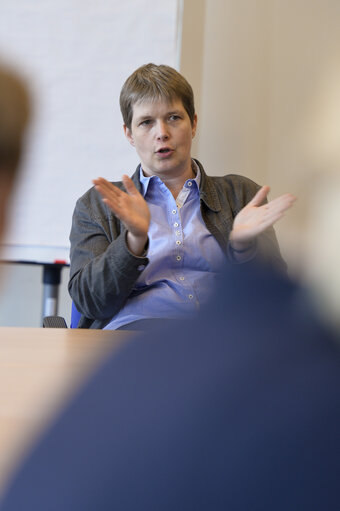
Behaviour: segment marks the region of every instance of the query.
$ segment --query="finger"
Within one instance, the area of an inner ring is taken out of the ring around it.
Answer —
[[[98,177],[92,181],[94,185],[99,185],[104,188],[108,188],[113,185],[112,184],[104,178],[100,177]]]
[[[99,177],[92,180],[93,183],[104,183],[108,181],[106,179],[102,177]]]
[[[125,208],[119,202],[103,197],[103,201],[113,212],[118,218],[124,222],[125,220],[129,218],[129,216]]]
[[[279,201],[283,202],[292,203],[296,201],[296,197],[293,195],[289,193],[282,195],[276,198],[269,202],[274,202]]]
[[[284,211],[288,209],[293,205],[296,200],[296,197],[291,194],[285,194],[271,201],[263,206],[262,207],[267,210],[280,211]]]
[[[247,205],[248,206],[258,206],[262,204],[265,200],[270,190],[270,187],[268,186],[262,186],[264,187],[260,188],[253,198]]]
[[[273,208],[271,203],[267,205],[263,206],[263,208],[267,208],[261,220],[261,228],[265,225],[268,226],[272,225],[278,221],[279,219],[283,217],[286,212],[293,204],[295,200],[290,200],[288,201],[277,201]]]
[[[100,186],[101,185],[96,185],[95,188],[97,191],[101,196],[104,200],[104,198],[110,200],[115,201],[119,200],[119,194],[114,190],[109,190]]]
[[[116,198],[120,196],[123,192],[111,183],[102,178],[97,178],[99,179],[94,179],[93,182],[97,191],[104,197],[112,198]]]
[[[115,190],[116,188],[114,185],[105,179],[103,178],[96,178],[98,179],[94,179],[93,182],[96,187],[100,187],[101,190],[112,191],[110,190]]]
[[[139,192],[133,182],[129,176],[125,175],[122,176],[122,181],[124,186],[126,190],[129,195],[135,195],[139,194]]]
[[[283,211],[279,211],[274,214],[271,215],[264,220],[259,227],[261,232],[262,232],[272,226],[279,220],[283,217],[285,212]]]

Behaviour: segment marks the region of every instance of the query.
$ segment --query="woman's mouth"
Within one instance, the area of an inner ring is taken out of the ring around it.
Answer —
[[[155,153],[161,158],[165,158],[171,156],[174,151],[171,148],[167,147],[163,147],[165,148],[161,148]]]

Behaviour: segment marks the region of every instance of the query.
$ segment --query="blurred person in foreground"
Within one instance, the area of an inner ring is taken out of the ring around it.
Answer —
[[[241,266],[227,266],[213,299],[194,319],[167,324],[161,329],[138,335],[105,361],[73,399],[28,455],[11,483],[0,507],[1,511],[39,510],[60,511],[162,510],[301,511],[338,511],[340,507],[340,357],[339,340],[321,321],[301,288],[272,267],[250,262]]]
[[[0,61],[0,243],[3,236],[6,224],[6,218],[12,191],[18,171],[26,129],[30,114],[30,102],[28,92],[25,84],[15,71]]]

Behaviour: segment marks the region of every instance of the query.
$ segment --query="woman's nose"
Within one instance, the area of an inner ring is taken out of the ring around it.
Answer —
[[[161,140],[165,140],[169,138],[169,136],[168,127],[166,123],[162,121],[159,121],[157,124],[157,139]]]

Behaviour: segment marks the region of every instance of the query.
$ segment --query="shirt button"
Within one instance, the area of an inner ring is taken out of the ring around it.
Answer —
[[[188,295],[188,296],[190,300],[193,299],[193,295],[191,294]]]
[[[185,279],[185,277],[182,276],[178,278],[181,280],[182,281],[186,280]]]
[[[175,225],[173,226],[177,228],[179,225],[176,221],[173,225]]]
[[[181,256],[177,255],[179,256],[176,256],[176,260],[179,261],[181,260]]]
[[[176,245],[181,245],[181,241],[179,240],[177,240],[176,243]]]
[[[180,236],[181,232],[180,230],[177,230],[176,233],[177,236]]]
[[[139,265],[137,269],[139,270],[137,271],[143,271],[145,269],[145,265]]]
[[[172,214],[176,214],[177,212],[174,208],[172,211]]]
[[[187,183],[190,188],[192,185],[192,181],[190,181]]]

